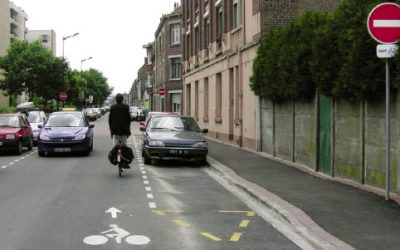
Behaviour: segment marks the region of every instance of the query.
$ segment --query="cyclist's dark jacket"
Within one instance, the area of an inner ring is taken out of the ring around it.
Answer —
[[[127,136],[131,135],[130,129],[131,119],[128,105],[121,103],[117,103],[117,104],[111,106],[109,117],[109,125],[111,133],[111,135],[127,135]]]

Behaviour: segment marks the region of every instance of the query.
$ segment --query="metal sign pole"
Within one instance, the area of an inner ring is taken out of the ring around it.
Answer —
[[[390,175],[391,177],[390,170],[390,90],[389,59],[386,59],[386,197],[385,195],[386,200],[390,200]]]

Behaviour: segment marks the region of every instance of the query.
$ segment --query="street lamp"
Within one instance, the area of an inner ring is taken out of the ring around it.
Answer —
[[[79,33],[75,33],[75,34],[69,36],[63,37],[63,44],[62,48],[63,46],[62,55],[64,59],[64,41],[72,37],[79,35]]]
[[[84,59],[83,59],[79,62],[81,62],[80,67],[80,77],[82,81],[82,66],[83,62],[87,61],[92,59],[94,57],[89,57]],[[85,95],[83,91],[81,94],[82,94],[82,102],[85,97],[83,96]],[[87,102],[86,105],[87,107]]]
[[[85,59],[83,59],[80,61],[81,63],[80,67],[81,65],[81,73],[82,71],[82,66],[83,62],[87,61],[93,58],[94,57],[89,57]]]

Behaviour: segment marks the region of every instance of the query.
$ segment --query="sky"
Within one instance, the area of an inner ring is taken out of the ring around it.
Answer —
[[[174,10],[174,3],[181,0],[77,0],[12,0],[17,6],[22,8],[28,16],[26,27],[30,30],[54,30],[57,38],[57,56],[62,56],[63,44],[63,38],[79,32],[79,35],[64,40],[64,56],[72,69],[85,70],[92,68],[99,70],[108,80],[109,86],[114,88],[114,93],[128,93],[140,67],[144,64],[146,52],[143,46],[154,40],[154,35],[162,15],[170,13]],[[93,59],[84,61],[81,65],[81,61],[90,57]]]

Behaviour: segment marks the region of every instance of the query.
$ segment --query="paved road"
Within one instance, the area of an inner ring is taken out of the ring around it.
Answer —
[[[22,156],[4,154],[0,156],[0,229],[1,240],[0,249],[126,249],[130,248],[163,249],[298,249],[297,245],[292,242],[266,222],[240,199],[235,196],[209,176],[207,166],[192,166],[180,163],[162,163],[155,165],[144,165],[140,156],[140,135],[137,124],[133,124],[134,136],[130,137],[129,142],[136,150],[136,161],[133,168],[125,172],[122,178],[118,177],[116,167],[111,165],[106,157],[111,145],[106,120],[106,116],[95,122],[95,132],[94,149],[89,157],[74,155],[58,155],[47,157],[38,157],[36,149],[24,152]]]

